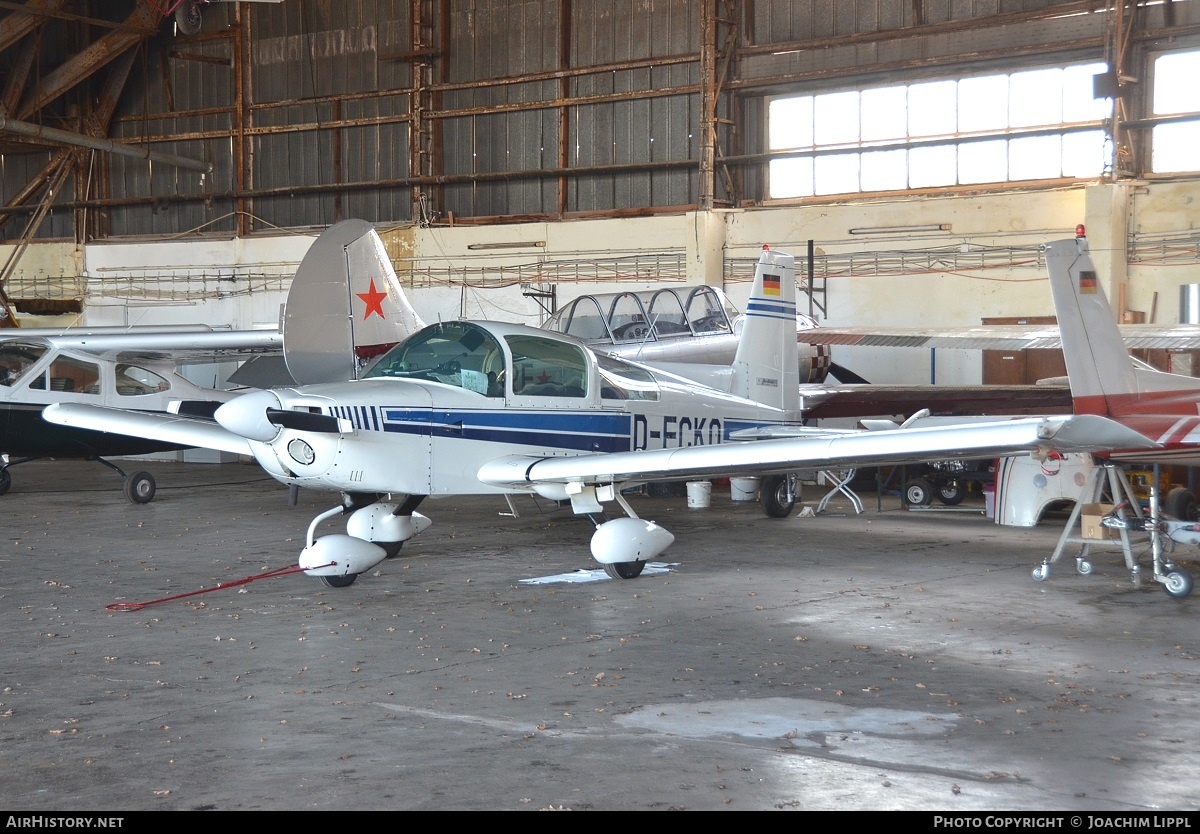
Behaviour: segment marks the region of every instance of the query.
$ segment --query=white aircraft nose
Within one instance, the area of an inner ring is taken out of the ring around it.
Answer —
[[[273,393],[265,390],[241,395],[225,403],[216,409],[214,416],[217,423],[227,430],[249,439],[265,442],[270,442],[279,434],[280,428],[268,420],[267,409],[281,409],[280,399]]]

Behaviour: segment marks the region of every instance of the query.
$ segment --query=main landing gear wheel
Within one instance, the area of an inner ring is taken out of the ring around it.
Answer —
[[[908,481],[904,488],[904,502],[910,506],[927,507],[931,505],[934,494],[933,484],[928,480],[921,477]]]
[[[129,501],[138,504],[148,503],[154,498],[156,491],[156,484],[154,479],[148,472],[140,471],[127,476],[124,486],[124,494]]]
[[[12,479],[11,473],[6,469],[0,470],[0,495],[7,493],[11,487]]]
[[[632,579],[638,577],[642,572],[646,564],[645,560],[628,562],[608,563],[604,564],[604,569],[607,575],[615,579]]]
[[[795,505],[796,497],[789,475],[771,475],[763,477],[760,483],[760,503],[766,515],[773,518],[784,518],[790,515]]]
[[[339,576],[327,575],[323,575],[319,577],[326,586],[333,588],[343,588],[348,587],[354,583],[359,574],[348,574]]]
[[[1193,586],[1193,581],[1191,575],[1185,571],[1173,570],[1165,575],[1163,585],[1165,592],[1170,596],[1177,598],[1182,598],[1187,596],[1191,593]]]
[[[1195,521],[1200,520],[1200,507],[1194,494],[1189,490],[1183,487],[1176,487],[1169,490],[1164,503],[1163,509],[1166,514],[1176,519],[1186,521]]]
[[[967,490],[959,484],[947,484],[938,488],[937,493],[938,498],[944,505],[951,506],[955,506],[961,503],[965,498],[967,494]]]
[[[1034,568],[1032,572],[1032,578],[1036,581],[1045,581],[1049,576],[1049,566],[1044,564]]]

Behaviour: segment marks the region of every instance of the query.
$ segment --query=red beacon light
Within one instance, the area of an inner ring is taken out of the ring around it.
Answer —
[[[1075,232],[1077,238],[1083,238],[1086,236],[1085,231],[1085,225],[1081,223],[1076,225]]]

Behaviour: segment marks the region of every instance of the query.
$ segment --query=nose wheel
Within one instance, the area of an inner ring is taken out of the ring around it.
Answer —
[[[1162,578],[1162,582],[1164,590],[1169,596],[1176,598],[1182,598],[1187,596],[1191,593],[1193,586],[1193,581],[1191,575],[1187,572],[1175,569],[1165,574]]]

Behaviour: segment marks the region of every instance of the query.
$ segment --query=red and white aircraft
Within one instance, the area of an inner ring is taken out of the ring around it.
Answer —
[[[1130,355],[1090,257],[1085,237],[1047,243],[1045,252],[1075,413],[1102,415],[1139,432],[1157,445],[1153,452],[1114,450],[1110,457],[1117,460],[1157,461],[1186,465],[1200,465],[1200,379],[1158,371],[1136,364]]]

